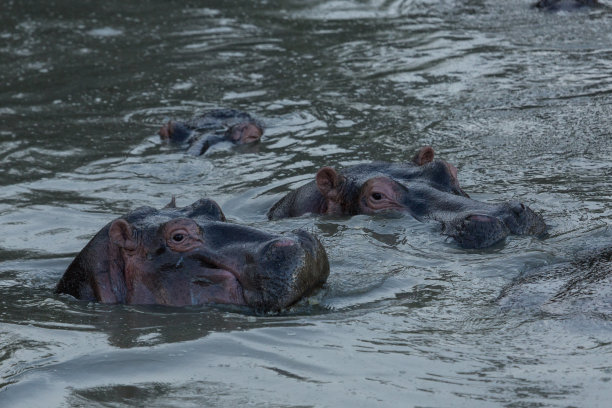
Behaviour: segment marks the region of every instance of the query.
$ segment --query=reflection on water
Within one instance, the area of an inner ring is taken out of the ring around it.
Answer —
[[[385,0],[309,1],[209,1],[199,5],[158,1],[140,2],[5,1],[0,16],[0,183],[0,406],[296,406],[605,406],[612,370],[610,315],[578,313],[565,303],[562,313],[542,313],[527,300],[513,308],[502,308],[494,301],[509,281],[536,268],[569,260],[578,250],[610,244],[612,157],[612,79],[612,15],[607,9],[549,14],[530,9],[530,2]],[[278,232],[302,227],[317,234],[328,250],[332,272],[325,289],[280,316],[258,315],[230,308],[175,309],[85,304],[52,293],[52,289],[75,254],[106,223],[140,205],[164,206],[174,194],[180,206],[205,196],[218,200],[230,220]],[[464,251],[444,238],[435,224],[420,223],[409,217],[300,218],[267,222],[267,208],[288,191],[308,182],[322,165],[346,166],[369,160],[406,161],[420,145],[432,144],[438,155],[457,166],[463,188],[475,199],[486,201],[519,199],[542,213],[551,227],[548,238],[510,237],[504,245],[481,251]],[[267,127],[262,142],[253,150],[223,146],[197,158],[161,143],[156,132],[167,119],[184,119],[216,106],[243,109],[263,120]]]

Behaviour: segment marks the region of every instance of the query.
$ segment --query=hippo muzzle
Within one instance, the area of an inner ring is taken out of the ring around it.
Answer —
[[[247,306],[261,311],[278,310],[288,307],[322,284],[327,277],[329,266],[325,250],[316,237],[304,231],[299,230],[253,245],[229,246],[231,256],[208,249],[201,249],[190,255],[191,260],[200,264],[204,271],[191,278],[193,284],[208,287],[222,283],[227,289],[225,298],[217,299],[216,303],[228,303]],[[200,296],[192,297],[192,304],[209,303],[210,296],[202,291]],[[198,266],[192,269],[198,270]]]
[[[441,222],[443,234],[452,237],[463,248],[475,249],[489,247],[503,240],[510,235],[543,235],[546,230],[546,225],[542,217],[524,204],[516,201],[497,204],[490,204],[474,201],[467,210],[460,211],[454,215],[443,212],[437,213],[431,216]]]

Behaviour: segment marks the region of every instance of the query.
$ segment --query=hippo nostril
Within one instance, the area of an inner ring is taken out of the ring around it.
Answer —
[[[496,222],[496,219],[487,215],[483,215],[471,214],[472,215],[468,215],[465,219],[466,222],[479,223],[483,223]]]
[[[273,243],[272,246],[278,248],[283,247],[287,247],[296,245],[296,242],[292,240],[288,239],[282,239]]]
[[[282,238],[267,243],[260,252],[264,258],[282,258],[292,251],[296,250],[296,241],[286,238]]]

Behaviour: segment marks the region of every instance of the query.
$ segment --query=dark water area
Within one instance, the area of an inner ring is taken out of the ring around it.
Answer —
[[[308,0],[292,1],[2,1],[0,19],[0,406],[174,407],[209,406],[305,407],[608,406],[612,395],[612,307],[599,314],[586,304],[557,310],[526,306],[502,307],[495,299],[512,280],[537,268],[571,260],[576,252],[612,243],[612,10],[607,8],[545,14],[530,7],[531,1]],[[259,315],[222,307],[165,308],[92,304],[53,294],[53,288],[74,256],[108,222],[138,206],[163,207],[173,195],[184,206],[204,196],[217,200],[230,221],[278,232],[302,228],[317,234],[327,249],[332,269],[323,290],[279,315]],[[322,165],[344,166],[373,160],[406,161],[423,145],[433,145],[438,155],[458,167],[463,190],[480,201],[521,200],[543,215],[550,227],[547,237],[509,237],[504,244],[483,250],[465,250],[444,238],[436,225],[403,216],[308,217],[268,222],[265,211],[280,197],[309,180]],[[170,118],[186,119],[208,108],[229,107],[247,111],[267,124],[262,143],[245,149],[217,146],[200,158],[161,143],[156,130]]]

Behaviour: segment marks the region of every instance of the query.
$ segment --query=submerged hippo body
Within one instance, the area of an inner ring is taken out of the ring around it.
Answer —
[[[196,156],[204,154],[212,145],[224,141],[239,145],[258,142],[263,134],[263,124],[246,113],[231,109],[215,109],[207,112],[186,122],[178,122],[170,121],[162,126],[159,132],[161,139],[171,143],[188,145],[188,153]]]
[[[286,195],[269,210],[268,219],[275,219],[299,216],[306,213],[344,215],[371,214],[388,210],[396,210],[406,212],[419,220],[431,219],[441,222],[444,234],[452,237],[464,248],[483,248],[497,243],[510,234],[542,234],[546,227],[542,218],[520,202],[489,204],[473,200],[459,187],[456,167],[442,160],[434,160],[434,150],[430,147],[423,147],[417,154],[411,163],[372,163],[353,166],[339,172],[329,167],[323,167],[318,171],[315,180]]]
[[[303,231],[295,231],[291,234],[280,235],[226,222],[220,207],[212,200],[202,199],[187,207],[177,208],[173,201],[166,207],[159,210],[149,207],[142,207],[108,224],[87,244],[70,265],[56,287],[56,292],[69,294],[79,299],[109,303],[136,304],[155,304],[175,306],[207,304],[211,303],[243,305],[262,311],[274,311],[289,306],[324,283],[330,271],[326,254],[319,241],[312,235]]]
[[[596,0],[539,0],[535,5],[536,8],[544,10],[553,11],[570,11],[587,7],[599,7],[602,5]]]
[[[612,244],[607,247],[589,250],[576,254],[571,262],[564,262],[544,267],[525,273],[504,288],[496,301],[503,310],[518,309],[531,309],[555,315],[562,315],[583,314],[600,316],[608,320],[612,319]]]

